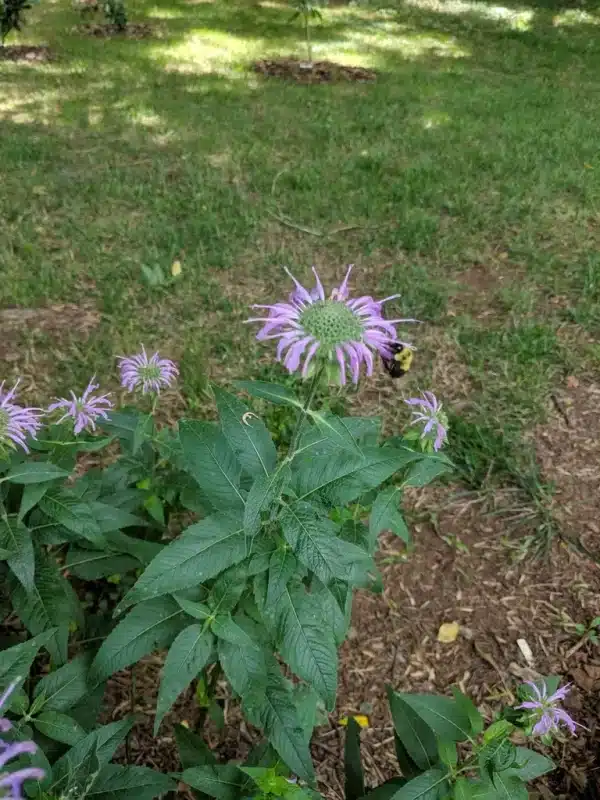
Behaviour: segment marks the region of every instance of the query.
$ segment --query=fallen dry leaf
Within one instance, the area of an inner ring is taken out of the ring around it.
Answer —
[[[437,637],[437,640],[442,643],[451,643],[455,641],[459,633],[460,629],[459,623],[454,622],[449,623],[444,623],[440,626]]]

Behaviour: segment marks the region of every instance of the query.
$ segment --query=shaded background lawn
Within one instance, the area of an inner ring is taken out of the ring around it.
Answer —
[[[402,292],[401,312],[425,322],[410,335],[419,349],[414,372],[400,390],[383,376],[350,400],[356,409],[384,411],[389,433],[407,421],[400,398],[420,388],[434,388],[456,414],[452,452],[470,488],[480,489],[494,481],[518,486],[533,509],[538,530],[555,530],[547,512],[553,490],[532,447],[538,426],[569,412],[563,390],[592,385],[600,367],[599,128],[600,17],[593,10],[430,0],[332,6],[314,32],[315,57],[371,67],[379,72],[375,83],[306,86],[258,78],[249,67],[259,57],[302,52],[299,26],[290,23],[290,8],[277,3],[175,1],[130,3],[131,21],[150,21],[156,35],[147,39],[96,39],[73,29],[81,20],[67,0],[42,0],[17,42],[47,42],[57,59],[47,64],[0,63],[1,170],[0,303],[2,378],[24,375],[23,392],[39,403],[72,387],[83,388],[92,373],[115,385],[115,356],[145,344],[179,360],[182,370],[181,392],[168,401],[195,414],[209,413],[208,381],[278,373],[243,322],[250,302],[266,302],[288,290],[283,263],[304,279],[315,262],[332,282],[349,262],[355,263],[354,285],[362,293]],[[159,268],[167,278],[162,286],[150,287],[143,272]],[[182,276],[170,280],[172,261],[182,262]]]

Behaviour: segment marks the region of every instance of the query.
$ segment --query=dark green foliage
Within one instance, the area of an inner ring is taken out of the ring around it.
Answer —
[[[4,44],[6,38],[13,30],[20,31],[24,22],[24,12],[32,7],[32,0],[0,0],[0,44]]]
[[[244,382],[243,390],[301,415],[289,452],[279,456],[266,425],[240,399],[219,388],[215,392],[220,418],[218,423],[182,419],[177,430],[157,430],[152,416],[130,409],[112,413],[105,427],[111,436],[63,441],[65,430],[52,426],[36,442],[32,457],[13,456],[0,479],[0,497],[7,512],[0,522],[0,563],[14,612],[34,637],[30,650],[5,650],[7,677],[15,674],[16,664],[26,671],[40,647],[50,654],[54,670],[35,685],[30,715],[35,731],[52,741],[58,779],[76,787],[99,780],[98,794],[120,797],[135,789],[141,800],[151,797],[151,776],[136,769],[127,773],[93,754],[103,729],[93,729],[80,707],[116,672],[126,669],[156,650],[167,649],[156,705],[155,733],[179,696],[195,683],[199,705],[214,718],[221,711],[213,696],[217,680],[224,674],[251,724],[263,731],[273,754],[300,778],[311,784],[315,776],[308,744],[320,709],[334,710],[336,697],[338,650],[348,631],[353,592],[378,580],[373,556],[380,531],[392,530],[406,539],[409,534],[400,509],[401,494],[393,484],[378,493],[380,484],[397,479],[421,487],[449,468],[447,459],[415,450],[402,438],[379,445],[379,423],[304,408],[304,402],[286,387],[262,382]],[[269,774],[206,763],[185,769],[183,780],[208,795],[223,783],[244,788],[253,780],[260,786],[271,786]],[[103,448],[117,439],[121,456],[107,468],[71,479],[77,453]],[[169,524],[191,506],[197,516],[173,538]],[[70,581],[94,582],[83,606]],[[100,588],[104,614],[87,613]],[[84,641],[101,641],[96,652],[86,653]],[[355,514],[368,515],[372,508],[370,529]],[[109,736],[126,736],[128,728],[121,727]],[[7,684],[0,660],[0,690]],[[283,663],[297,681],[284,678]],[[285,783],[286,795],[301,791]],[[361,794],[356,772],[354,796]]]
[[[103,5],[104,13],[108,21],[114,25],[118,31],[124,31],[127,25],[128,20],[124,0],[105,0]]]

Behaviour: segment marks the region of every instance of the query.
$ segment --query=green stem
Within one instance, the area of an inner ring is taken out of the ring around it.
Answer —
[[[304,13],[305,31],[305,35],[307,47],[308,56],[308,60],[312,65],[312,48],[310,34],[310,30],[309,17],[308,13]]]
[[[296,424],[291,443],[286,459],[288,463],[294,458],[302,432],[303,426],[315,396],[323,374],[326,368],[326,364],[322,363],[317,369],[314,374],[310,385],[308,394],[302,410]]]

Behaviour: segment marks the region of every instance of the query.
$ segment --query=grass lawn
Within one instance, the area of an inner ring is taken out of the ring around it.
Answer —
[[[290,8],[274,2],[170,0],[130,2],[130,20],[152,22],[158,36],[147,39],[97,39],[74,31],[80,19],[67,0],[41,0],[16,42],[47,42],[58,58],[48,64],[0,63],[0,220],[0,303],[2,378],[23,374],[28,399],[42,401],[71,387],[83,388],[92,373],[115,383],[114,357],[144,344],[180,361],[183,393],[172,401],[196,414],[209,412],[207,381],[252,375],[275,376],[267,349],[255,345],[251,329],[243,324],[249,302],[268,302],[289,289],[281,264],[306,279],[314,262],[331,282],[349,262],[355,263],[354,286],[362,293],[403,293],[399,316],[414,316],[426,323],[410,334],[419,349],[413,375],[393,390],[383,376],[350,399],[352,404],[385,411],[390,432],[407,419],[400,400],[420,388],[433,388],[457,415],[452,452],[472,489],[494,480],[519,486],[547,524],[545,498],[552,494],[530,451],[537,427],[552,419],[565,385],[589,384],[600,369],[600,105],[600,39],[596,14],[522,5],[506,7],[462,0],[412,0],[334,5],[314,32],[315,57],[377,69],[375,84],[296,85],[256,77],[247,67],[259,57],[302,52],[300,27],[289,23]],[[159,267],[168,278],[163,286],[149,287],[143,271]],[[182,276],[170,280],[172,261],[181,260]]]

